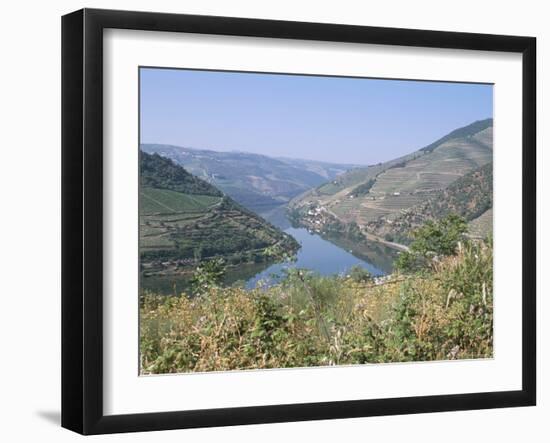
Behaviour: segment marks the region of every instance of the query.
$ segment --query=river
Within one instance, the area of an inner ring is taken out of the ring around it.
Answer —
[[[253,288],[260,282],[264,285],[275,284],[284,274],[284,270],[290,268],[298,268],[311,270],[321,275],[328,275],[343,274],[347,272],[354,266],[360,266],[368,271],[371,275],[378,276],[391,272],[391,260],[381,261],[377,263],[366,255],[366,246],[353,250],[353,242],[347,243],[350,249],[344,249],[344,238],[328,240],[303,228],[290,227],[284,230],[300,243],[301,247],[297,254],[295,261],[287,263],[276,263],[258,273],[246,281],[246,288]],[[370,248],[374,254],[378,248],[387,249],[386,253],[393,256],[393,251],[382,245],[373,245],[377,248]],[[338,239],[341,242],[340,246],[335,243]]]
[[[276,283],[283,277],[285,268],[298,268],[307,269],[321,275],[345,274],[353,266],[360,266],[368,271],[371,275],[379,276],[391,273],[397,252],[389,247],[377,242],[361,243],[342,237],[323,237],[304,228],[291,226],[289,221],[277,211],[267,214],[261,214],[268,220],[295,238],[301,245],[294,262],[290,262],[270,264],[266,263],[243,265],[229,270],[225,278],[224,284],[231,285],[238,282],[249,289],[256,287],[259,283],[263,286],[268,286]],[[141,288],[166,295],[177,294],[189,288],[189,276],[155,276],[141,279]]]

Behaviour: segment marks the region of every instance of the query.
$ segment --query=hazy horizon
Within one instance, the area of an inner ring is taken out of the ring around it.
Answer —
[[[191,146],[185,146],[166,143],[143,142],[139,145],[147,145],[166,146],[189,149],[197,151],[203,151],[221,153],[225,153],[261,155],[275,159],[296,160],[311,161],[323,163],[339,164],[343,165],[350,164],[362,166],[370,166],[367,164],[363,164],[351,162],[328,161],[311,158],[296,157],[284,156],[277,156],[266,153],[253,152],[240,150],[219,150],[208,148],[197,147]]]
[[[493,85],[481,84],[401,80],[224,72],[153,68],[141,68],[140,73],[140,144],[163,144],[202,150],[256,154],[272,157],[346,164],[368,165],[392,159],[424,147],[455,129],[493,116]]]

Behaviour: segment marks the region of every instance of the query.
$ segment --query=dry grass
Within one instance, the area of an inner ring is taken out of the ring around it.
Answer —
[[[345,364],[437,360],[463,358],[483,358],[492,356],[492,246],[473,242],[460,247],[456,255],[434,263],[431,270],[411,276],[394,275],[391,280],[381,285],[354,281],[350,278],[291,275],[284,283],[268,289],[211,288],[207,293],[196,298],[144,296],[141,306],[141,366],[142,374],[317,366]]]

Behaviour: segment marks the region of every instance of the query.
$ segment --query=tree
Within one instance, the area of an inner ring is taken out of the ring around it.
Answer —
[[[455,254],[458,244],[465,239],[465,235],[467,231],[467,225],[465,219],[455,214],[450,214],[437,222],[429,221],[412,233],[414,240],[411,245],[409,251],[401,253],[396,262],[396,269],[406,272],[414,271],[426,266],[433,258],[440,256],[447,256]]]
[[[467,225],[465,219],[455,214],[451,214],[437,222],[428,221],[421,227],[413,232],[414,241],[411,245],[411,251],[426,257],[443,255],[445,256],[454,255],[459,242],[465,239],[465,235],[467,231]]]

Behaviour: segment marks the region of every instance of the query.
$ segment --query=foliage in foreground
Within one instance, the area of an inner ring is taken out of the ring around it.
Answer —
[[[396,261],[395,266],[400,271],[407,272],[418,271],[429,267],[432,262],[442,256],[450,256],[455,254],[458,245],[462,242],[466,240],[467,226],[465,219],[455,214],[451,214],[446,217],[438,221],[428,221],[422,226],[412,231],[411,235],[414,240],[410,246],[409,251],[402,253]]]
[[[319,277],[300,270],[291,271],[282,284],[266,289],[223,288],[202,282],[202,290],[199,296],[164,297],[145,295],[141,302],[141,367],[144,374],[153,373],[318,366],[326,365],[482,358],[492,357],[493,327],[492,246],[490,242],[460,242],[454,254],[431,262],[420,274],[395,274],[383,284],[377,284],[365,275],[351,274],[345,277]]]

